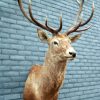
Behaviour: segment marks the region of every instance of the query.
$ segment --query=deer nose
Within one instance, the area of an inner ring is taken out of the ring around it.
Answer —
[[[69,53],[74,59],[76,57],[76,53],[74,52],[69,52]]]

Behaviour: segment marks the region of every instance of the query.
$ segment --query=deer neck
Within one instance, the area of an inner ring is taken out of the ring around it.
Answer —
[[[45,58],[44,66],[45,66],[47,70],[44,72],[48,74],[47,75],[49,78],[49,80],[48,80],[50,84],[53,84],[49,86],[49,89],[52,91],[58,91],[61,86],[62,82],[63,83],[65,71],[66,69],[66,61],[68,60],[62,60],[64,61],[60,60],[59,61],[59,57],[55,57],[48,52],[47,51]]]
[[[49,51],[46,53],[44,64],[45,67],[46,65],[48,73],[50,73],[50,74],[58,76],[65,73],[66,68],[66,64],[67,60],[60,60],[59,57],[56,57],[50,54]]]

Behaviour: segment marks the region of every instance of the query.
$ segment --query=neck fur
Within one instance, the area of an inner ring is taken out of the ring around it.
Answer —
[[[59,56],[57,57],[56,55],[56,57],[52,55],[51,56],[49,52],[47,52],[45,57],[44,66],[46,66],[48,70],[47,69],[48,73],[55,75],[54,74],[57,76],[61,74],[65,75],[64,74],[66,69],[66,64],[67,60],[60,60]]]

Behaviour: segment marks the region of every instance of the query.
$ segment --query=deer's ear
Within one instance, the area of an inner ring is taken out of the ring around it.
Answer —
[[[48,41],[48,37],[44,31],[40,29],[37,29],[38,36],[40,39],[41,40],[47,42]]]
[[[77,35],[70,37],[71,42],[76,42],[76,40],[78,40],[81,36],[83,34],[77,34]]]

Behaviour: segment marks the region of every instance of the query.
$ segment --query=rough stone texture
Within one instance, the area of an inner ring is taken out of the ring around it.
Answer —
[[[36,30],[36,26],[31,24],[32,23],[28,22],[22,14],[18,6],[17,1],[18,0],[0,0],[0,100],[22,100],[22,96],[24,84],[29,70],[30,69],[32,64],[42,64],[44,59],[45,52],[47,49],[47,45],[43,43],[41,43],[37,36]],[[73,61],[68,64],[67,72],[65,76],[65,80],[60,92],[59,100],[100,100],[100,32],[99,34],[100,28],[99,29],[100,23],[100,2],[99,0],[95,0],[95,15],[93,19],[89,24],[93,24],[93,27],[84,34],[83,35],[80,40],[79,40],[75,43],[73,45],[77,51],[77,59]],[[58,18],[61,13],[63,14],[63,32],[67,30],[68,26],[69,26],[73,23],[78,7],[76,0],[33,0],[33,10],[34,15],[39,21],[44,22],[45,18],[45,16],[48,16],[48,20],[50,25],[58,27],[59,23],[59,22]],[[89,15],[91,10],[92,0],[91,0],[86,1],[84,8],[84,19],[88,18]],[[24,2],[24,6],[27,12],[27,1],[29,0],[23,0]]]

